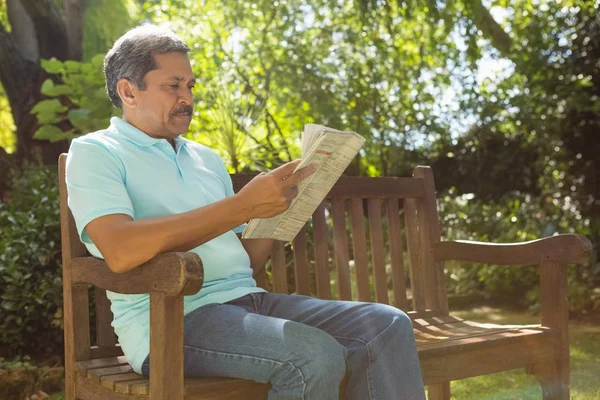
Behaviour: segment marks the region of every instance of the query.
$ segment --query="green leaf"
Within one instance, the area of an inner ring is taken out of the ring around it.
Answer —
[[[66,69],[67,73],[79,72],[81,69],[81,67],[82,63],[77,61],[70,60],[66,60],[68,61],[65,61],[64,65]]]
[[[34,107],[31,111],[32,114],[49,113],[56,113],[63,112],[67,110],[66,106],[62,105],[58,99],[49,99],[47,100],[43,100],[38,103]]]
[[[42,59],[41,61],[41,65],[43,69],[47,72],[51,74],[56,74],[64,71],[63,63],[55,58],[54,57],[49,60],[46,60]]]
[[[38,140],[51,140],[63,134],[63,131],[57,127],[53,125],[43,125],[34,133],[33,137]]]
[[[72,88],[67,85],[55,85],[51,79],[46,79],[42,85],[41,89],[41,93],[47,96],[54,97],[64,95],[68,95],[72,93]]]
[[[99,68],[103,68],[104,64],[104,60],[105,54],[100,53],[102,54],[97,54],[91,58],[91,65],[94,67]]]
[[[31,113],[37,115],[38,121],[42,124],[50,124],[57,123],[65,118],[60,115],[60,114],[68,109],[57,99],[48,99],[40,102],[32,109]]]
[[[87,130],[89,125],[89,117],[91,110],[87,108],[81,108],[77,109],[70,110],[68,114],[68,118],[73,125],[73,126],[82,131]]]
[[[76,136],[71,132],[73,131],[64,132],[57,127],[53,125],[43,125],[35,132],[33,137],[38,140],[48,140],[51,142],[55,142],[68,139],[71,139]]]

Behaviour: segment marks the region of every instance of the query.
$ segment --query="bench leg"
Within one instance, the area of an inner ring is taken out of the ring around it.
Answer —
[[[450,400],[450,382],[445,382],[441,383],[432,385],[428,385],[428,400]]]
[[[549,363],[542,365],[536,365],[527,369],[527,373],[534,375],[540,383],[544,400],[570,400],[569,375],[569,369],[562,366],[557,362],[555,366]]]

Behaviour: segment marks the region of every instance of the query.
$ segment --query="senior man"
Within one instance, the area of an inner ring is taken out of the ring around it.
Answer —
[[[112,118],[109,127],[73,140],[67,160],[68,199],[81,240],[93,255],[105,259],[110,269],[117,273],[133,269],[161,253],[177,251],[195,252],[202,258],[204,267],[204,284],[199,293],[184,298],[184,375],[189,376],[219,376],[249,379],[272,384],[268,399],[338,400],[340,380],[348,373],[347,397],[359,400],[425,399],[422,379],[411,320],[401,311],[388,305],[360,302],[324,300],[298,295],[271,294],[256,286],[252,271],[264,265],[272,245],[271,239],[240,239],[240,234],[247,220],[274,216],[286,210],[297,193],[297,184],[313,172],[311,167],[294,172],[297,162],[288,163],[268,173],[257,176],[235,195],[223,160],[209,148],[181,137],[188,131],[194,107],[192,91],[197,82],[188,59],[189,47],[174,33],[145,24],[128,32],[118,39],[106,56],[104,66],[108,96],[114,105],[122,110],[122,118]],[[136,372],[149,375],[149,295],[126,295],[108,292],[114,319],[112,324],[128,361]]]

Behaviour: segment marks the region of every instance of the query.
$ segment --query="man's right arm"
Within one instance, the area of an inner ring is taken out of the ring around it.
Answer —
[[[134,221],[128,214],[110,214],[92,220],[84,229],[99,250],[112,271],[119,273],[132,269],[163,253],[177,251],[188,251],[232,229],[253,218],[266,218],[279,214],[287,209],[297,193],[297,184],[315,171],[310,166],[292,174],[299,160],[281,166],[267,174],[260,174],[250,182],[238,193],[218,202],[184,213]]]

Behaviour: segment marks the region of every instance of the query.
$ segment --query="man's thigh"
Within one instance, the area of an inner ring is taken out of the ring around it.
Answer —
[[[333,352],[341,352],[337,341],[325,332],[310,326],[280,318],[262,315],[255,313],[253,297],[249,295],[225,304],[211,304],[200,308],[186,315],[184,325],[184,372],[186,376],[222,376],[256,380],[260,382],[269,382],[271,377],[279,371],[289,367],[290,360],[309,359]],[[142,370],[146,373],[149,359]]]
[[[328,333],[346,345],[351,341],[368,342],[396,319],[402,319],[408,329],[412,329],[412,324],[408,316],[400,310],[392,306],[376,303],[317,299],[309,296],[265,293],[258,293],[253,295],[257,298],[258,312],[263,315],[290,320],[315,327]]]

